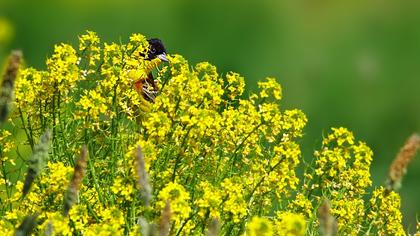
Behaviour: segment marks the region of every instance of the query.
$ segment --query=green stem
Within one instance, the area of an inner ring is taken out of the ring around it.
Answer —
[[[250,194],[248,198],[251,199],[254,193],[258,187],[262,184],[266,177],[268,175],[285,159],[283,158],[281,159],[280,159],[278,163],[277,163],[272,167],[269,169],[268,173],[261,178],[259,182],[255,185]]]
[[[185,148],[184,148],[181,153],[178,153],[175,163],[172,175],[172,182],[174,182],[176,176],[176,172],[180,161],[181,155],[185,152]],[[189,127],[189,128],[186,134],[184,135],[183,140],[181,146],[181,148],[183,148],[185,143],[188,136],[192,128],[193,127]]]
[[[262,125],[263,125],[264,122],[261,122],[252,129],[242,141],[236,148],[233,153],[232,163],[231,166],[231,171],[230,169],[229,173],[232,173],[238,158],[237,159],[238,155],[237,154],[239,150],[244,144],[251,135]]]
[[[184,227],[197,213],[198,212],[195,212],[191,214],[190,217],[187,218],[183,223],[179,229],[176,234],[176,236],[179,236],[182,231]]]
[[[91,158],[88,159],[88,164],[89,170],[91,174],[94,184],[96,190],[98,194],[99,199],[102,204],[105,205],[105,202],[98,182],[98,178],[97,178],[95,169],[92,162]]]
[[[11,197],[10,188],[8,186],[8,180],[6,175],[7,175],[6,169],[4,163],[2,159],[1,163],[2,167],[2,172],[3,178],[5,182],[5,187],[8,200],[10,200]],[[12,206],[10,201],[9,201],[8,205],[9,207],[9,211],[12,210]],[[0,156],[3,160],[3,152],[1,149],[0,153],[2,154]],[[1,210],[4,210],[4,206],[3,209]]]
[[[26,135],[32,151],[33,153],[34,147],[34,143],[32,138],[29,133],[27,128],[26,127],[23,113],[20,107],[18,108],[19,112],[20,116],[19,114],[22,123],[22,127]]]
[[[57,142],[56,137],[55,139],[56,133],[56,101],[55,103],[56,98],[56,94],[58,89],[57,84],[58,83],[54,83],[54,92],[52,98],[52,121],[53,125],[52,130],[52,149],[53,155],[51,156],[55,157],[57,156],[56,153],[56,149],[57,145],[55,145],[55,142]],[[45,130],[45,127],[44,128]]]

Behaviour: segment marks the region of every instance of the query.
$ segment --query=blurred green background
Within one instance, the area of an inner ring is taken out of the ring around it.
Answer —
[[[309,116],[309,122],[303,142],[305,159],[309,159],[314,149],[319,147],[322,136],[333,126],[345,126],[352,130],[358,138],[366,141],[373,149],[375,154],[372,169],[374,184],[382,184],[386,178],[388,166],[409,135],[420,130],[420,1],[399,0],[343,1],[321,0],[269,1],[220,0],[206,1],[189,0],[165,1],[122,0],[118,1],[103,0],[87,1],[80,0],[66,1],[51,0],[47,1],[0,0],[0,63],[12,48],[22,48],[28,65],[45,69],[44,60],[52,53],[54,43],[67,42],[76,45],[77,37],[87,29],[98,32],[104,41],[126,41],[131,33],[138,32],[150,37],[159,37],[164,41],[169,53],[181,53],[191,62],[209,61],[217,66],[220,72],[235,71],[245,76],[250,89],[255,88],[256,81],[268,76],[277,76],[284,89],[283,108],[300,108]],[[402,203],[406,226],[414,228],[416,215],[420,213],[420,189],[418,181],[420,177],[420,159],[410,166],[401,191]]]

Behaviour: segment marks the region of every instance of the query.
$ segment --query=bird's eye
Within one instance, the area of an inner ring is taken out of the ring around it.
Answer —
[[[152,47],[151,49],[150,47],[150,53],[155,53],[156,51],[156,49]]]

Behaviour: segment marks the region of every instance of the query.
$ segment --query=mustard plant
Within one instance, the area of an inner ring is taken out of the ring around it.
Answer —
[[[366,143],[355,138],[352,132],[343,127],[333,128],[324,138],[311,163],[303,162],[300,142],[308,119],[303,111],[296,109],[284,109],[282,105],[282,88],[275,78],[270,77],[258,82],[258,90],[246,95],[245,78],[234,72],[220,73],[215,66],[207,62],[190,65],[182,55],[168,55],[169,63],[162,63],[159,58],[146,61],[149,46],[145,36],[135,33],[125,42],[103,44],[95,32],[89,31],[80,37],[78,48],[62,43],[55,46],[52,55],[46,60],[46,70],[20,66],[14,91],[13,109],[10,118],[10,130],[4,126],[1,133],[0,229],[3,235],[20,232],[22,223],[30,219],[33,232],[38,235],[305,235],[362,235],[367,234],[404,235],[399,195],[395,191],[377,187],[371,193],[372,182],[370,174],[373,153]],[[38,168],[30,192],[22,181],[30,155],[39,153],[39,143],[45,143],[45,135],[40,138],[45,130],[51,130],[51,147],[43,150],[45,168]],[[134,85],[139,80],[145,79],[151,72],[157,81],[158,93],[153,102],[146,100]],[[21,155],[23,160],[10,158]],[[305,170],[301,176],[297,170]],[[29,151],[21,154],[23,148]]]

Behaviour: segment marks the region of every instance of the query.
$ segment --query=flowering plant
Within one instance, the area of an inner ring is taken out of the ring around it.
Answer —
[[[0,231],[4,234],[18,234],[101,235],[153,235],[242,235],[310,235],[359,234],[404,235],[399,195],[391,189],[377,187],[371,194],[368,190],[372,184],[369,170],[372,159],[372,151],[365,143],[356,139],[350,131],[344,128],[333,128],[324,139],[311,164],[303,161],[299,142],[307,121],[305,114],[299,109],[281,109],[282,88],[273,77],[258,82],[259,91],[245,96],[245,79],[233,71],[221,76],[214,65],[204,62],[191,66],[181,55],[169,55],[169,64],[163,65],[158,58],[148,61],[144,57],[149,49],[146,37],[134,33],[127,43],[101,43],[96,33],[90,31],[80,37],[78,50],[67,44],[56,45],[44,71],[20,66],[14,89],[13,112],[6,127],[1,130]],[[153,102],[147,101],[133,85],[151,73],[158,82],[159,93]],[[27,157],[21,150],[26,147],[33,156]],[[299,169],[304,169],[303,174],[298,174]]]

